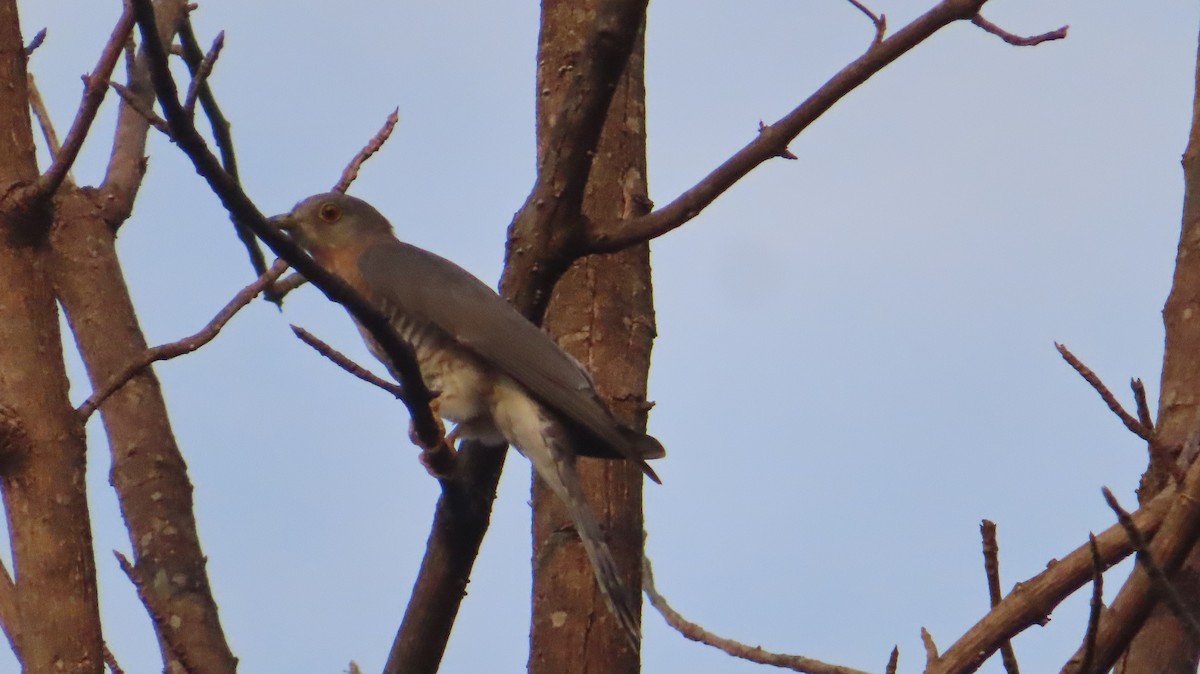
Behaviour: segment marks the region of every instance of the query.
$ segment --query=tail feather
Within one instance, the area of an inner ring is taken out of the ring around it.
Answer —
[[[629,591],[622,580],[614,558],[604,539],[603,533],[591,510],[586,503],[572,457],[556,457],[559,485],[550,485],[565,505],[582,543],[600,589],[610,609],[625,633],[633,650],[640,649],[641,628],[638,614],[634,608]]]

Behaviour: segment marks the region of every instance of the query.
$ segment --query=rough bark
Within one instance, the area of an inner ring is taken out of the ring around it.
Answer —
[[[1196,97],[1194,102],[1192,127],[1182,162],[1185,180],[1182,226],[1172,287],[1163,311],[1166,339],[1156,435],[1150,447],[1150,462],[1139,489],[1139,499],[1144,503],[1162,490],[1173,474],[1180,448],[1200,431],[1200,67],[1198,63]],[[1119,662],[1116,671],[1120,673],[1160,672],[1168,674],[1194,674],[1200,661],[1200,646],[1161,601],[1153,610]],[[1200,610],[1200,549],[1194,549],[1181,568],[1172,578],[1172,582],[1194,614]]]
[[[641,245],[613,255],[587,257],[574,263],[555,287],[546,315],[545,328],[593,373],[598,390],[625,422],[644,425],[646,382],[654,329],[648,246]],[[598,590],[586,555],[571,531],[569,516],[546,487],[534,480],[533,619],[529,668],[530,673],[609,672],[638,672],[641,654],[631,649]],[[642,213],[646,207],[643,57],[640,39],[616,90],[595,156],[583,202],[583,214],[590,219],[610,219]],[[640,597],[642,544],[642,479],[640,471],[627,463],[582,459],[579,468],[590,504],[607,535],[625,582],[635,597]],[[571,65],[586,35],[594,2],[545,1],[543,7],[538,76],[538,119],[539,157],[550,139]]]
[[[86,456],[82,428],[69,402],[56,303],[43,266],[51,211],[43,205],[32,209],[13,207],[0,214],[0,420],[0,477],[12,547],[17,598],[19,657],[27,674],[98,673],[104,667],[91,534],[85,487]],[[5,152],[0,153],[0,194],[37,178],[26,82],[26,60],[15,0],[0,0],[0,90],[0,134]]]
[[[206,560],[199,544],[187,467],[172,431],[163,394],[153,371],[148,367],[108,398],[100,408],[112,456],[111,483],[116,490],[134,554],[134,569],[153,605],[147,608],[165,619],[173,631],[170,639],[188,657],[188,669],[195,674],[234,672],[237,665],[222,631],[205,569]],[[102,386],[148,348],[116,255],[114,230],[103,221],[101,204],[91,198],[93,191],[70,187],[60,195],[52,241],[54,254],[51,275],[94,389]],[[175,659],[171,648],[163,643],[164,663]],[[167,671],[177,671],[176,662]]]

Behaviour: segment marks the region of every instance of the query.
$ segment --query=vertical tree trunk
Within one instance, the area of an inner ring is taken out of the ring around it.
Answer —
[[[1189,438],[1200,434],[1200,57],[1198,53],[1197,85],[1191,132],[1182,162],[1185,176],[1185,191],[1181,232],[1172,287],[1163,312],[1166,336],[1159,408],[1155,440],[1150,447],[1150,463],[1139,488],[1139,499],[1144,503],[1162,490],[1169,480],[1180,449]],[[1166,606],[1159,602],[1119,662],[1116,672],[1132,674],[1147,672],[1170,674],[1195,674],[1200,656],[1200,646]],[[1193,612],[1200,611],[1200,547],[1193,550],[1172,581]]]
[[[545,320],[546,329],[593,373],[598,390],[618,415],[631,424],[644,423],[647,374],[654,327],[648,247],[643,245],[613,255],[588,257],[576,262],[557,284]],[[564,674],[572,672],[638,672],[641,655],[631,649],[596,586],[591,567],[575,535],[562,535],[571,524],[562,506],[537,479],[534,484],[533,615],[529,672],[536,674]],[[583,209],[589,219],[614,218],[646,208],[643,48],[639,40],[615,94],[593,163]],[[582,459],[579,468],[590,504],[605,531],[625,582],[636,597],[640,597],[642,546],[642,479],[640,471],[627,463]],[[537,88],[539,155],[543,154],[571,65],[591,24],[595,0],[544,0],[543,5]]]
[[[86,457],[83,430],[69,401],[56,302],[43,268],[51,213],[48,203],[31,209],[9,202],[0,214],[0,479],[12,544],[19,622],[16,628],[19,653],[26,674],[100,673],[103,664],[94,561],[85,486]],[[15,0],[0,0],[0,125],[0,194],[7,194],[14,184],[37,178],[26,82],[26,63]]]

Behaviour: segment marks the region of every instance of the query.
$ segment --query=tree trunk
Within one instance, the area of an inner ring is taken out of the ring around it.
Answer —
[[[1150,462],[1139,489],[1139,500],[1145,503],[1168,484],[1181,449],[1186,442],[1200,434],[1200,319],[1200,212],[1200,58],[1198,54],[1197,86],[1190,137],[1182,161],[1185,178],[1185,191],[1181,232],[1172,287],[1163,311],[1166,339],[1156,434],[1150,449]],[[1170,674],[1194,674],[1200,661],[1200,645],[1161,601],[1154,609],[1118,663],[1116,671],[1121,674],[1159,673]],[[1200,611],[1200,547],[1193,550],[1171,581],[1194,614]]]
[[[8,200],[0,214],[0,480],[12,545],[18,624],[10,627],[26,674],[99,673],[103,666],[94,559],[85,484],[86,458],[82,425],[70,405],[56,302],[44,269],[51,214],[49,199],[36,204],[18,204]],[[37,170],[29,112],[25,55],[15,0],[0,0],[0,138],[4,139],[0,160],[0,194],[7,194],[14,185],[36,180]]]
[[[599,392],[624,422],[644,425],[646,385],[654,325],[648,246],[641,245],[614,255],[587,257],[576,262],[557,284],[546,315],[545,328],[593,374]],[[529,671],[534,674],[566,674],[572,672],[638,672],[641,655],[631,648],[597,588],[590,565],[574,534],[567,538],[560,533],[570,528],[570,518],[548,489],[534,479],[533,614]],[[613,99],[591,170],[582,212],[591,220],[608,219],[642,213],[646,209],[645,116],[642,43],[639,39]],[[642,475],[637,468],[625,462],[580,459],[579,467],[585,490],[631,593],[640,598],[642,548]],[[538,62],[538,157],[543,156],[572,64],[591,25],[595,0],[544,0]]]

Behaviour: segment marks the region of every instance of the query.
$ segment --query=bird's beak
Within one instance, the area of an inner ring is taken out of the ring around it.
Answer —
[[[267,220],[269,223],[284,231],[286,233],[291,234],[297,225],[297,222],[290,213],[273,216]]]

